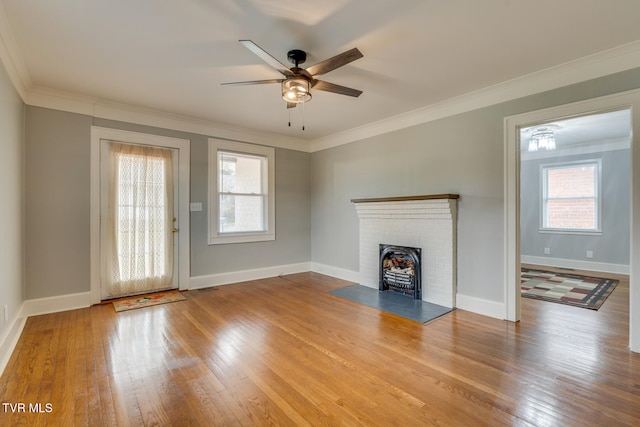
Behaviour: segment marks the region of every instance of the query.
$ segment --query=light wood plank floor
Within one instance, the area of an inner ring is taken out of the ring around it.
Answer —
[[[342,299],[326,292],[351,283],[312,273],[305,273],[184,293],[188,300],[116,314],[110,304],[29,318],[16,349],[0,381],[0,425],[107,426],[361,425],[518,426],[593,426],[640,425],[640,355],[628,351],[628,280],[622,282],[598,312],[534,300],[523,299],[523,321],[515,324],[458,310],[424,325]],[[25,403],[27,412],[12,412],[8,404]],[[29,405],[39,404],[40,413],[29,413]]]

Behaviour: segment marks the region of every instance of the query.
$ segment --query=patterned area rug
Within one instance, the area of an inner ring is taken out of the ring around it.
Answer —
[[[142,295],[122,300],[113,301],[113,305],[116,312],[131,310],[156,305],[185,300],[186,298],[177,291],[160,292]]]
[[[524,297],[548,301],[580,307],[594,310],[598,310],[617,285],[618,280],[591,277],[562,273],[554,273],[545,271],[522,268],[521,273],[521,295]]]

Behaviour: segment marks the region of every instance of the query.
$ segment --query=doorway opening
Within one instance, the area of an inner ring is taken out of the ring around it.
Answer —
[[[505,271],[505,320],[519,321],[521,316],[520,295],[521,254],[523,246],[521,224],[524,218],[520,201],[523,196],[521,173],[521,165],[523,145],[527,143],[526,151],[530,142],[523,139],[521,131],[531,128],[537,129],[549,124],[568,123],[563,121],[616,112],[627,112],[629,129],[640,128],[640,91],[633,91],[514,116],[505,119],[505,252],[506,256]],[[630,289],[630,319],[629,342],[632,351],[640,352],[640,328],[634,326],[640,324],[640,299],[634,279],[634,272],[640,268],[640,261],[633,247],[640,249],[640,238],[636,237],[640,220],[640,196],[633,191],[633,174],[640,172],[640,151],[633,142],[633,133],[631,133],[629,153],[626,162],[630,163],[629,168],[630,195],[629,258],[628,266]],[[536,230],[551,231],[543,228],[555,228],[544,222],[544,213],[539,210],[535,213],[536,223]],[[551,245],[545,247],[543,242],[541,260],[551,256]],[[595,251],[584,248],[584,256],[591,255],[595,257]],[[596,236],[600,231],[597,225],[590,230]],[[545,248],[549,248],[549,253],[545,255]],[[539,191],[535,197],[541,197]],[[557,228],[568,228],[564,225]]]

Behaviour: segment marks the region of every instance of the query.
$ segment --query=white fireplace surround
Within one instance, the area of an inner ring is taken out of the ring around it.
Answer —
[[[422,248],[422,300],[428,302],[451,308],[456,307],[456,279],[457,203],[458,195],[445,194],[439,195],[368,199],[353,199],[359,219],[360,245],[359,270],[359,285],[379,289],[379,244],[386,244]]]

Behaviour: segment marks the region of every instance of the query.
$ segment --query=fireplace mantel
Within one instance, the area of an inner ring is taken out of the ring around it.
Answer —
[[[458,199],[460,196],[457,194],[438,194],[434,195],[427,195],[405,196],[388,197],[380,198],[351,199],[351,203],[363,203],[386,202],[393,202],[414,201],[425,200],[448,199]]]
[[[379,246],[383,244],[420,248],[422,252],[422,300],[451,308],[455,307],[457,284],[456,276],[457,230],[457,203],[460,195],[452,194],[439,194],[435,195],[404,196],[380,198],[352,199],[359,219],[360,261],[360,285],[378,289],[379,285]]]

